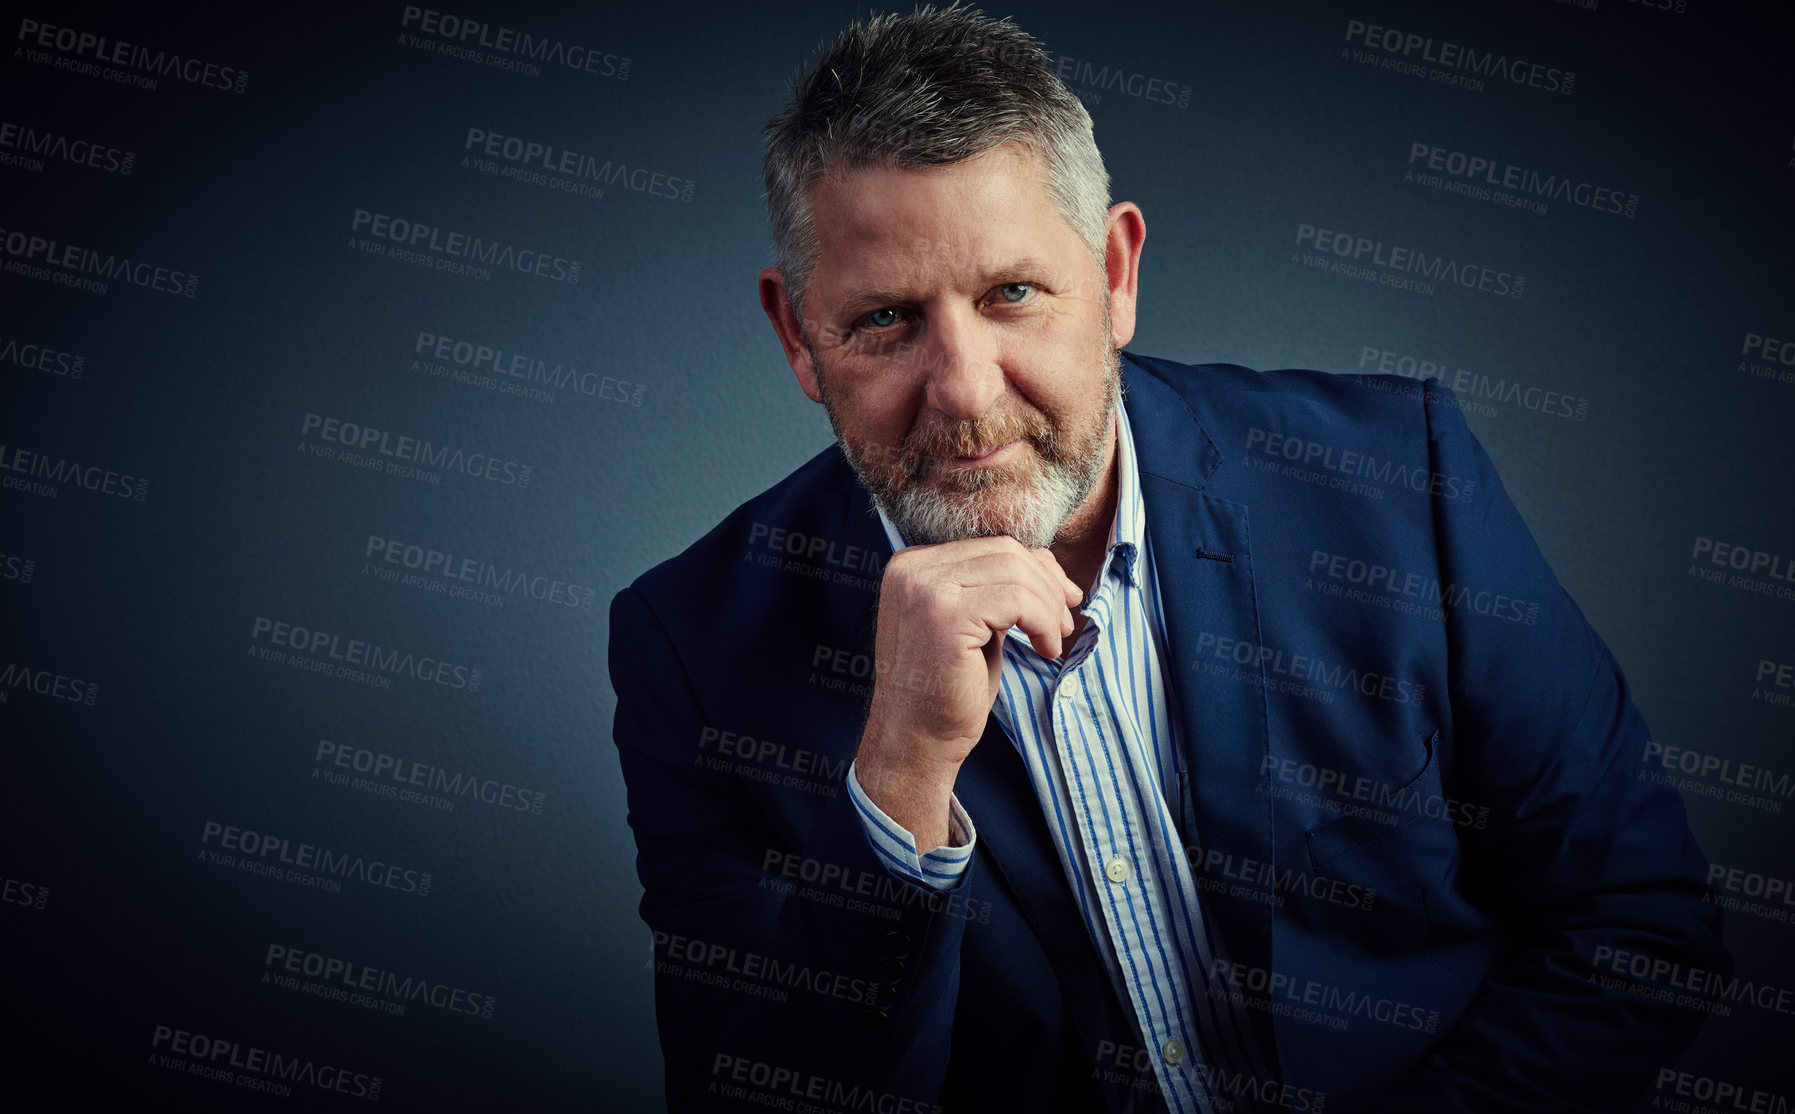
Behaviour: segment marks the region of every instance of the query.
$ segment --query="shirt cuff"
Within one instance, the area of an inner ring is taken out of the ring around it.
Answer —
[[[867,797],[858,780],[854,765],[850,763],[847,785],[871,844],[888,869],[917,884],[944,891],[957,888],[971,860],[976,844],[976,829],[955,796],[950,795],[949,844],[918,855],[914,835],[893,820]]]

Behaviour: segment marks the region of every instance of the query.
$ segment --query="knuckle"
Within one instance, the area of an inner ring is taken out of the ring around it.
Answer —
[[[913,604],[913,608],[925,621],[932,622],[942,619],[949,610],[946,599],[940,593],[926,593],[918,597]]]

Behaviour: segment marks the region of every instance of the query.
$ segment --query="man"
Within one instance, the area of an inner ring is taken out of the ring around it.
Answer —
[[[1728,968],[1679,797],[1643,776],[1646,732],[1613,659],[1555,580],[1440,384],[1171,363],[1119,352],[1133,336],[1145,220],[1133,203],[1112,205],[1088,117],[1026,34],[969,10],[925,11],[849,28],[768,128],[767,189],[778,265],[761,273],[760,298],[805,395],[825,406],[838,442],[613,600],[610,662],[672,1109],[961,1110],[1631,1110],[1658,1066],[1676,1059],[1703,1015],[1662,990],[1663,972]]]

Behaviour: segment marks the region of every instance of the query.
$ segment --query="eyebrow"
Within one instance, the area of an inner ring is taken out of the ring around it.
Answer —
[[[903,305],[914,300],[913,296],[896,290],[871,289],[856,292],[841,302],[841,312],[845,315],[856,316],[872,309],[890,305]],[[1050,270],[1044,262],[1033,258],[1025,257],[1014,260],[1006,266],[980,273],[977,281],[985,288],[1025,276],[1044,275]]]

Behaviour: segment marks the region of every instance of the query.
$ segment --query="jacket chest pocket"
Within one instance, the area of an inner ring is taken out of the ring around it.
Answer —
[[[1349,856],[1383,858],[1376,845],[1388,841],[1391,854],[1402,844],[1411,853],[1422,849],[1412,847],[1418,835],[1422,843],[1457,842],[1450,825],[1426,825],[1425,832],[1412,831],[1417,823],[1432,820],[1452,820],[1451,805],[1442,791],[1439,755],[1439,733],[1436,728],[1420,738],[1420,769],[1400,784],[1371,781],[1363,793],[1355,793],[1336,818],[1306,830],[1305,841],[1310,867],[1322,873],[1334,873],[1328,868],[1351,869],[1352,864],[1337,861]],[[1444,832],[1431,830],[1443,826]]]

